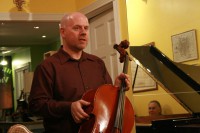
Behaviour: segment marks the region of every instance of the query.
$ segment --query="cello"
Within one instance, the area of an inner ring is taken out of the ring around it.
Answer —
[[[83,95],[82,99],[91,102],[90,106],[88,106],[84,108],[85,112],[89,114],[90,116],[89,120],[85,120],[81,125],[79,131],[79,133],[131,133],[134,123],[134,111],[130,101],[129,100],[125,95],[126,87],[125,79],[123,79],[121,83],[121,87],[119,88],[112,86],[114,85],[107,84],[103,85],[96,89],[93,89],[88,91]],[[124,62],[123,71],[123,73],[127,74],[128,64],[128,63],[130,59],[125,49],[129,47],[129,43],[126,39],[119,44],[120,45],[116,44],[114,45],[114,49],[116,49],[120,54],[120,63]]]

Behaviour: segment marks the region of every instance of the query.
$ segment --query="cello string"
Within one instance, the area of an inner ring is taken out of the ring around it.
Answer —
[[[149,96],[162,95],[166,95],[179,94],[187,94],[191,93],[189,94],[194,93],[200,92],[200,91],[185,91],[187,92],[182,92],[168,93],[162,93],[152,94],[154,93],[146,94],[133,94],[133,96]]]
[[[121,133],[123,131],[122,127],[123,129],[123,119],[124,115],[125,103],[125,91],[124,91],[126,87],[125,80],[122,81],[124,81],[124,85],[122,87],[122,91],[121,104],[122,107],[121,110],[120,118],[121,117],[120,121],[120,125]]]
[[[119,95],[118,101],[119,99],[118,103],[117,114],[117,120],[115,122],[115,127],[117,127],[120,131],[121,132],[122,132],[123,124],[124,111],[125,103],[125,94],[126,84],[125,79],[121,79],[121,85]],[[129,60],[129,56],[126,54],[124,59],[123,72],[123,73],[127,74]]]
[[[121,99],[120,100],[121,104],[119,105],[121,105],[120,114],[120,120],[119,118],[120,122],[119,120],[119,126],[120,132],[122,132],[123,124],[122,125],[123,121],[123,117],[124,107],[124,93],[123,89],[124,89],[122,86],[122,93],[121,91],[122,95],[121,93]]]
[[[121,87],[119,91],[118,106],[117,111],[116,118],[114,126],[116,129],[117,127],[119,131],[120,129],[120,132],[122,132],[123,124],[124,111],[125,103],[125,90],[126,86],[125,81],[123,78]]]
[[[117,114],[116,115],[114,127],[120,129],[120,125],[121,113],[122,106],[121,105],[122,94],[121,93],[123,92],[122,88],[120,88],[118,100],[117,110]]]

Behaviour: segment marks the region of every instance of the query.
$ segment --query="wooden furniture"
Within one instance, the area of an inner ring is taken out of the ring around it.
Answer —
[[[200,133],[200,108],[199,104],[200,98],[200,94],[199,90],[200,86],[200,82],[199,78],[200,72],[200,67],[195,65],[190,65],[174,62],[170,60],[167,56],[154,46],[130,46],[130,52],[139,66],[144,70],[162,87],[173,96],[174,99],[183,106],[190,113],[185,116],[168,116],[164,115],[157,118],[149,117],[140,118],[136,118],[136,123],[141,123],[136,128],[137,133],[179,133],[177,132],[186,133]],[[143,123],[142,121],[143,118]]]
[[[173,115],[164,115],[152,117],[150,116],[145,116],[137,117],[135,118],[136,126],[136,132],[139,133],[179,133],[177,132],[186,133],[200,133],[200,126],[198,118],[197,120],[193,119],[191,114],[175,114]],[[184,124],[183,120],[187,118],[187,119]],[[181,120],[180,122],[177,120]],[[175,121],[176,120],[178,121]]]
[[[160,120],[166,119],[177,118],[181,118],[192,117],[192,115],[190,114],[174,114],[172,115],[167,115],[153,116],[140,116],[135,118],[136,123],[141,124],[150,124],[153,122],[151,121]]]
[[[12,126],[11,126],[8,131],[8,133],[34,133],[32,132],[28,129],[27,128],[27,127],[21,124],[16,124]]]
[[[24,122],[8,122],[0,121],[0,133],[7,133],[7,132],[11,126],[13,126],[17,124],[19,124],[24,125],[29,131],[30,129],[30,131],[35,133],[39,131],[40,132],[44,131],[43,122],[44,121],[38,121]]]

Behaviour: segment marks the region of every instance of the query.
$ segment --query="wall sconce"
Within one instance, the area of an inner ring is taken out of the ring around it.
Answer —
[[[22,5],[25,4],[25,0],[13,0],[13,3],[17,5],[16,6],[18,9],[18,11],[22,11]]]

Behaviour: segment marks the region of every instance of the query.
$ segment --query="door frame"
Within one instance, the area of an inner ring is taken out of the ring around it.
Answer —
[[[86,15],[88,18],[89,19],[90,19],[100,14],[109,9],[113,9],[114,17],[115,29],[115,33],[116,43],[120,43],[121,39],[120,32],[120,20],[119,13],[118,0],[98,0],[96,1],[91,4],[80,10],[79,11]],[[122,72],[122,68],[120,63],[118,61],[118,73],[121,73]],[[118,59],[119,58],[119,54],[117,54]]]
[[[18,88],[18,86],[20,86],[24,85],[24,77],[20,77],[20,79],[18,79],[18,73],[20,73],[26,70],[29,71],[30,71],[30,62],[26,62],[28,63],[23,64],[18,67],[14,68],[14,76],[15,82],[13,82],[13,83],[15,87],[15,89],[13,93],[15,101],[14,102],[14,107],[16,107],[16,102],[17,100],[15,99],[18,99],[20,95],[20,92],[19,91],[25,88]],[[20,83],[18,82],[21,81]]]

